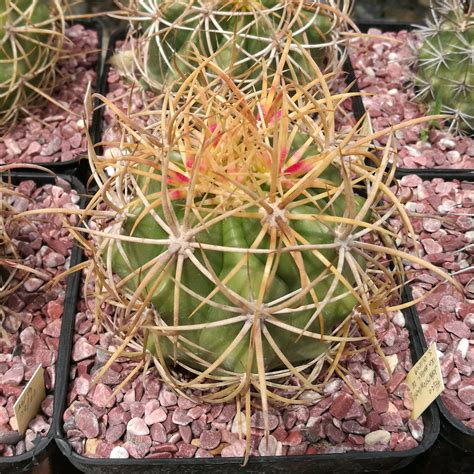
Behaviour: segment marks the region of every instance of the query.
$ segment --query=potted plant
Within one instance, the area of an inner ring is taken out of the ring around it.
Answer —
[[[89,157],[98,190],[84,214],[84,229],[72,229],[87,253],[84,300],[68,322],[71,330],[64,340],[72,343],[73,378],[69,393],[62,393],[63,426],[57,426],[57,440],[64,453],[81,469],[147,469],[151,465],[177,469],[206,464],[206,460],[159,461],[155,458],[222,456],[215,464],[232,469],[251,454],[290,454],[289,462],[316,460],[327,466],[335,460],[328,453],[338,450],[366,451],[346,458],[358,462],[385,463],[370,452],[390,449],[409,450],[405,460],[419,451],[417,440],[422,440],[421,421],[411,422],[408,386],[402,382],[411,362],[404,316],[397,310],[411,303],[400,303],[402,257],[444,276],[444,272],[424,260],[397,249],[392,232],[383,224],[394,214],[399,212],[408,230],[412,229],[401,204],[392,191],[393,173],[385,171],[393,152],[389,141],[380,158],[369,151],[371,142],[391,130],[366,135],[359,126],[340,133],[335,127],[335,114],[349,94],[332,95],[321,71],[306,52],[305,57],[313,65],[315,81],[305,85],[286,83],[281,72],[287,58],[283,56],[271,87],[247,97],[216,64],[204,60],[175,93],[165,93],[160,119],[154,128],[143,126],[104,98],[100,97],[117,115],[122,131],[120,141],[103,144],[120,153],[98,157],[92,148]],[[374,334],[389,332],[390,356],[387,360]],[[358,386],[366,399],[355,404],[351,390]],[[202,86],[207,67],[217,76],[214,82]],[[362,366],[357,354],[366,352],[374,368]],[[385,457],[386,466],[401,462],[401,453]],[[356,362],[359,378],[354,377],[344,364]],[[361,408],[366,401],[374,413],[370,416]],[[358,421],[348,415],[354,404]],[[63,366],[63,377],[68,377],[69,365]],[[376,423],[367,428],[368,417]],[[73,334],[75,316],[78,334]],[[326,436],[337,446],[328,446]],[[395,378],[389,376],[400,365]]]
[[[408,205],[417,213],[412,220],[427,259],[452,274],[463,287],[463,293],[451,292],[449,285],[441,285],[435,291],[431,291],[438,281],[436,276],[424,270],[416,270],[411,266],[407,266],[407,274],[412,276],[413,295],[417,297],[430,292],[423,302],[417,305],[419,316],[416,320],[424,349],[435,341],[439,354],[442,373],[446,389],[437,402],[442,415],[442,436],[458,449],[464,452],[464,456],[459,456],[459,462],[464,462],[464,470],[469,462],[469,454],[472,454],[473,433],[472,392],[472,362],[473,354],[470,345],[472,338],[472,301],[473,297],[472,238],[473,225],[472,214],[472,175],[468,174],[460,175],[456,178],[446,179],[427,173],[420,175],[409,175],[402,178],[401,185],[412,192]],[[451,202],[453,207],[447,208]]]
[[[77,166],[78,154],[83,153],[86,147],[84,134],[83,109],[83,98],[89,83],[96,91],[96,81],[101,69],[98,51],[101,47],[101,27],[98,22],[88,21],[78,22],[76,17],[66,15],[65,8],[60,0],[42,1],[37,0],[17,1],[6,0],[1,7],[2,23],[0,33],[4,47],[1,52],[2,70],[0,78],[0,127],[3,136],[0,145],[0,163],[39,163],[54,168],[59,171]],[[96,123],[100,117],[96,114],[93,128],[98,129]],[[94,140],[98,141],[101,136],[94,135]]]
[[[0,368],[0,470],[7,472],[23,471],[32,467],[48,458],[53,448],[53,408],[58,344],[64,305],[68,303],[64,273],[65,269],[78,263],[78,255],[70,257],[73,241],[66,231],[61,218],[47,213],[50,206],[67,207],[72,211],[77,209],[82,189],[77,181],[67,176],[56,179],[49,174],[36,170],[12,171],[12,164],[1,168],[2,175],[1,196],[2,263]],[[14,410],[15,403],[39,365],[45,370],[44,383],[46,396],[38,413],[31,419],[25,432],[19,432]],[[76,221],[72,215],[66,219],[71,225]]]
[[[472,63],[469,53],[472,48],[472,6],[461,0],[433,1],[431,17],[426,26],[399,25],[396,29],[389,25],[374,25],[376,29],[369,29],[369,39],[357,38],[351,45],[351,54],[361,90],[376,94],[371,97],[365,97],[364,101],[371,115],[375,129],[428,113],[446,113],[451,117],[447,120],[431,122],[399,133],[397,137],[400,145],[400,169],[407,169],[407,173],[422,169],[438,170],[441,175],[474,169],[472,133],[468,109],[472,107]],[[447,64],[455,64],[459,74],[453,72],[453,80],[445,78],[443,71]],[[361,25],[361,29],[366,30],[372,25]],[[443,65],[436,58],[443,58]],[[444,94],[449,89],[449,94]]]

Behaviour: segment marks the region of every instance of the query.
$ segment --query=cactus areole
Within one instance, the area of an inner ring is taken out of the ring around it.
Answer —
[[[327,1],[288,0],[282,1],[267,0],[211,1],[207,0],[185,1],[137,0],[131,10],[125,10],[127,18],[131,18],[132,24],[141,28],[139,36],[131,41],[136,69],[140,72],[141,82],[156,90],[160,90],[164,87],[174,87],[190,74],[201,60],[210,58],[237,83],[242,90],[252,91],[261,82],[263,69],[269,77],[274,74],[288,37],[293,38],[284,73],[290,79],[296,82],[313,80],[311,64],[301,52],[302,48],[310,53],[311,60],[316,61],[322,69],[332,70],[340,63],[342,55],[342,32],[346,29],[348,2],[331,0]]]
[[[282,110],[265,113],[263,107],[250,111],[244,108],[240,116],[216,110],[206,122],[184,120],[178,127],[177,135],[186,130],[175,143],[162,149],[153,161],[135,166],[137,191],[120,226],[120,233],[137,241],[115,240],[112,254],[112,270],[126,282],[127,288],[151,306],[155,321],[161,321],[164,330],[154,327],[155,337],[149,337],[149,349],[167,359],[176,357],[183,365],[201,370],[214,365],[223,373],[256,372],[259,362],[268,370],[285,367],[285,360],[295,366],[314,359],[328,348],[328,340],[324,338],[351,313],[357,301],[350,290],[355,283],[353,264],[363,271],[366,262],[356,254],[350,261],[343,257],[352,251],[343,244],[348,237],[341,222],[343,218],[365,221],[370,215],[364,199],[351,191],[341,192],[342,181],[341,172],[306,133],[288,125],[288,112]],[[166,325],[176,328],[176,339]],[[351,226],[354,232],[361,227]]]

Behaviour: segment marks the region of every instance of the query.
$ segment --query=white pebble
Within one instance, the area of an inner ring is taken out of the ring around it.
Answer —
[[[438,350],[436,350],[436,353],[439,360],[441,360],[443,358],[444,354],[444,353]]]
[[[469,340],[465,338],[462,338],[458,343],[457,348],[457,352],[458,350],[461,354],[461,356],[464,360],[466,358],[469,348]]]
[[[237,434],[245,432],[245,425],[246,421],[245,414],[243,411],[240,415],[237,413],[234,417],[231,428],[231,432]]]
[[[389,444],[391,436],[389,432],[384,430],[377,430],[367,434],[364,439],[365,445],[373,446],[378,444],[387,445]]]
[[[323,398],[323,396],[319,393],[315,391],[311,390],[306,390],[300,395],[299,399],[314,404]]]
[[[393,315],[392,320],[393,324],[399,327],[405,327],[405,318],[402,311],[397,311],[393,313]]]
[[[283,454],[283,447],[282,442],[278,441],[277,443],[277,447],[275,455],[278,456],[282,456]]]
[[[409,211],[412,212],[416,212],[417,204],[418,203],[412,202],[408,202],[405,204],[405,208]]]
[[[388,93],[390,95],[397,95],[399,93],[398,89],[394,88],[393,88],[389,90]]]
[[[389,61],[394,61],[398,60],[398,54],[394,52],[392,52],[388,54],[388,57],[387,55]]]
[[[371,67],[367,67],[365,70],[366,75],[370,76],[375,77],[375,72]]]
[[[386,357],[387,362],[390,368],[391,373],[393,374],[394,371],[398,364],[398,356],[395,354],[391,355]]]
[[[341,387],[343,383],[341,379],[334,379],[327,383],[323,391],[325,395],[333,394],[334,393],[340,390]]]
[[[365,382],[370,385],[372,385],[374,381],[374,375],[375,375],[373,370],[367,367],[362,367],[361,375],[361,379]]]
[[[465,233],[465,236],[468,238],[469,242],[473,242],[474,240],[474,231],[469,231]]]
[[[468,268],[470,266],[469,262],[465,259],[462,260],[458,262],[460,269]]]
[[[414,157],[419,157],[421,156],[421,152],[415,148],[410,146],[405,146],[405,147],[408,152],[409,156]]]
[[[451,163],[456,163],[460,161],[461,161],[461,157],[460,153],[456,150],[452,150],[446,153],[448,154],[446,154],[448,161]]]
[[[129,458],[129,454],[127,450],[123,447],[121,446],[117,446],[112,449],[112,450],[109,456],[109,458],[118,459],[125,459]]]
[[[455,143],[454,141],[447,138],[444,138],[440,140],[440,144],[446,147],[447,148],[451,149],[455,148]]]
[[[454,201],[450,200],[446,199],[448,200],[444,200],[442,204],[437,208],[438,212],[443,213],[448,213],[452,211],[456,206],[456,204]]]

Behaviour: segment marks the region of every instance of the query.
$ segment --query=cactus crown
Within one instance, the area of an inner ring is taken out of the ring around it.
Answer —
[[[474,125],[474,20],[472,2],[465,2],[461,0],[439,0],[432,5],[432,18],[425,27],[419,27],[424,42],[417,54],[417,59],[415,83],[418,89],[417,96],[431,108],[453,116],[450,128],[456,131],[466,131],[472,133]]]
[[[41,97],[47,97],[52,88],[54,75],[54,67],[59,57],[64,37],[64,18],[60,0],[0,0],[0,41],[1,45],[0,54],[0,130],[10,124],[22,113],[27,113],[27,108]]]
[[[345,0],[310,1],[306,0],[264,1],[234,1],[184,0],[176,2],[157,0],[134,0],[129,7],[122,6],[122,12],[119,16],[131,22],[125,53],[115,58],[115,64],[120,66],[130,80],[139,80],[148,87],[160,92],[167,87],[175,88],[199,63],[201,57],[210,58],[235,81],[242,91],[249,92],[259,87],[264,68],[269,73],[273,73],[281,57],[288,35],[293,36],[285,74],[294,82],[311,82],[311,67],[301,49],[308,51],[312,59],[328,71],[336,70],[342,66],[344,34],[349,24],[355,28],[348,17],[349,2]],[[207,71],[212,80],[216,75],[211,71]]]

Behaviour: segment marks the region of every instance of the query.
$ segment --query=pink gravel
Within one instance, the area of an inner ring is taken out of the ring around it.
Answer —
[[[416,32],[401,31],[397,33],[385,32],[372,28],[367,33],[383,36],[369,39],[356,39],[351,42],[351,58],[361,91],[374,95],[363,98],[364,103],[371,116],[374,129],[379,130],[406,120],[421,117],[426,114],[425,106],[414,101],[415,92],[412,81],[413,71],[412,61],[413,53],[410,44],[421,44]],[[430,132],[425,131],[427,124],[420,124],[396,132],[400,159],[399,166],[403,168],[433,168],[474,169],[474,139],[468,136],[455,136],[451,133],[433,128]],[[387,139],[382,136],[380,143],[385,144]],[[427,133],[428,137],[422,137]]]
[[[25,265],[38,269],[47,276],[47,280],[38,278],[34,285],[27,285],[33,278],[29,277],[20,288],[3,302],[2,326],[6,337],[0,339],[0,456],[10,456],[19,455],[34,448],[36,436],[45,436],[48,432],[52,421],[54,397],[52,393],[55,385],[55,367],[64,302],[65,282],[47,288],[45,283],[69,266],[72,242],[68,232],[63,226],[61,216],[39,215],[28,222],[24,221],[17,225],[11,224],[7,231],[23,257]],[[64,180],[55,185],[46,185],[39,187],[31,180],[20,182],[16,189],[19,195],[12,198],[6,198],[15,209],[19,211],[56,207],[76,207],[80,197]],[[31,421],[23,439],[17,434],[13,406],[19,395],[40,363],[44,367],[47,396],[41,406],[41,412]],[[62,256],[53,267],[48,263],[52,254]],[[73,226],[77,221],[74,217],[69,220]],[[20,272],[14,282],[20,282]]]
[[[409,175],[401,180],[403,194],[409,189],[412,194],[406,206],[409,210],[423,215],[412,219],[415,232],[421,245],[421,256],[449,272],[460,284],[463,289],[463,294],[456,291],[452,285],[445,283],[441,285],[422,302],[417,305],[420,320],[427,344],[436,343],[443,377],[446,389],[441,397],[448,410],[468,427],[474,429],[474,262],[474,182],[446,181],[440,178],[425,181],[417,176]],[[430,290],[441,281],[439,277],[428,271],[414,265],[407,267],[407,275],[413,278],[413,296],[418,297]],[[434,241],[439,248],[435,254],[428,251],[433,245]]]
[[[64,58],[59,61],[57,69],[57,86],[51,97],[66,107],[68,112],[50,102],[44,103],[35,108],[29,110],[29,115],[24,117],[0,139],[0,164],[13,163],[35,163],[68,162],[87,149],[84,131],[83,112],[84,95],[89,82],[95,87],[96,80],[96,67],[98,59],[97,47],[99,49],[97,32],[78,24],[67,29],[65,45]]]
[[[213,405],[199,402],[192,396],[199,394],[192,391],[186,392],[190,398],[176,394],[161,381],[155,368],[129,382],[114,396],[114,389],[134,369],[134,364],[122,358],[115,361],[94,390],[90,385],[96,371],[102,367],[108,358],[105,350],[113,350],[118,344],[111,334],[97,334],[93,314],[82,299],[76,321],[73,365],[63,428],[71,446],[78,454],[93,458],[140,458],[241,457],[245,451],[245,434],[238,436],[244,413],[237,413],[235,403]],[[267,444],[263,437],[263,415],[256,407],[251,410],[251,456],[282,455],[295,455],[357,451],[407,450],[417,446],[423,437],[423,422],[410,420],[412,404],[405,377],[412,365],[409,347],[409,337],[403,313],[397,312],[391,318],[379,318],[375,324],[377,334],[394,374],[390,377],[381,357],[372,348],[343,358],[342,363],[349,372],[346,380],[356,389],[356,395],[338,376],[332,376],[322,393],[305,390],[300,397],[308,404],[294,407],[271,407],[268,416],[270,433]],[[364,347],[363,343],[349,346],[349,350]],[[95,348],[93,356],[85,341]],[[287,383],[296,384],[297,380],[289,379]]]

